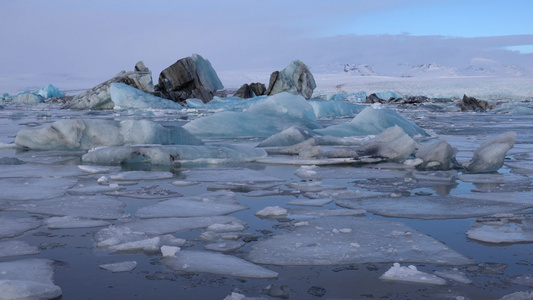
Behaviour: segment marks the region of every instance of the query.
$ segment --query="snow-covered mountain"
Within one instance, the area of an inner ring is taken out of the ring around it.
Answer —
[[[526,76],[528,72],[522,67],[514,65],[506,64],[493,60],[484,58],[472,58],[467,67],[463,70],[462,74],[469,76],[500,76],[505,77]]]

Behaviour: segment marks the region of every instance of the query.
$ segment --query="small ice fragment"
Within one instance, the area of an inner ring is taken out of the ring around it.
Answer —
[[[176,253],[182,249],[180,247],[163,245],[160,249],[163,257],[171,257],[175,256]]]
[[[177,186],[186,186],[197,185],[198,183],[199,182],[191,181],[187,181],[177,180],[179,181],[174,181],[173,180],[172,185]]]
[[[128,272],[132,270],[137,266],[137,262],[135,261],[123,261],[125,262],[121,262],[106,264],[105,264],[98,266],[103,269],[108,270],[114,273],[119,272]]]
[[[259,217],[276,217],[285,216],[287,213],[287,209],[279,207],[280,206],[268,206],[261,210],[256,212],[255,215]]]
[[[385,280],[398,281],[402,281],[418,283],[423,283],[441,285],[446,285],[446,280],[437,276],[428,273],[422,272],[417,270],[416,266],[412,265],[408,266],[409,267],[402,266],[398,263],[394,263],[392,267],[381,276],[380,275],[380,279]]]
[[[97,183],[103,185],[108,185],[109,183],[109,178],[105,176],[101,176],[101,177],[97,179]]]
[[[350,228],[343,228],[339,229],[339,232],[344,233],[351,233],[352,231],[352,229]]]
[[[302,221],[294,223],[294,226],[298,227],[302,226],[306,226],[309,225],[309,222],[305,221]]]

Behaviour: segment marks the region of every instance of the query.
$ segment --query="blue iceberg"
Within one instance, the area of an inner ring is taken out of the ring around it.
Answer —
[[[131,86],[121,83],[114,82],[110,86],[111,101],[115,104],[114,109],[174,109],[179,110],[183,109],[183,106],[170,100],[165,99],[149,94]]]

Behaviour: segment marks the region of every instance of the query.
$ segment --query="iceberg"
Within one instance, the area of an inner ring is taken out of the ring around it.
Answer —
[[[395,125],[386,129],[367,144],[358,149],[358,153],[361,155],[366,155],[383,157],[390,161],[404,162],[413,152],[418,144],[398,126]]]
[[[191,273],[208,273],[247,278],[256,278],[263,279],[276,278],[278,277],[278,273],[256,265],[245,260],[232,256],[218,253],[199,251],[187,250],[178,252],[175,257],[170,257],[162,259],[163,263],[169,268],[175,271],[179,271]]]
[[[302,96],[294,95],[287,93],[281,93],[266,98],[250,106],[247,110],[242,112],[225,111],[193,120],[182,126],[195,136],[203,138],[214,138],[218,137],[222,138],[245,137],[267,137],[280,132],[292,126],[297,125],[312,129],[322,128],[317,123],[315,114],[313,108]]]
[[[169,128],[148,120],[126,120],[122,121],[91,119],[72,119],[68,120],[60,120],[36,129],[23,129],[18,132],[15,141],[16,146],[37,150],[88,150],[96,147],[105,146],[113,146],[143,144],[161,144],[165,145],[172,144],[200,145],[204,143],[180,127]]]
[[[29,259],[23,260],[0,263],[0,299],[54,299],[61,296],[62,292],[61,288],[53,283],[53,261],[45,259]]]
[[[56,87],[51,84],[48,84],[48,85],[42,88],[38,91],[37,90],[36,94],[39,95],[45,99],[52,98],[52,97],[59,98],[63,97],[66,95]]]
[[[20,94],[13,97],[11,101],[14,103],[35,104],[44,102],[45,98],[40,95],[33,93],[29,92],[25,92],[25,93]]]
[[[473,159],[468,163],[466,168],[468,172],[477,173],[495,172],[503,166],[506,153],[514,146],[514,141],[516,137],[516,132],[507,132],[496,136],[492,137],[483,142],[479,148],[475,150]]]
[[[282,71],[276,71],[271,74],[270,79],[269,86],[266,92],[267,95],[272,95],[284,92],[288,92],[295,95],[301,95],[307,99],[311,99],[313,91],[316,87],[316,84],[313,76],[309,69],[302,61],[294,60]]]
[[[418,135],[425,136],[429,136],[429,134],[417,125],[392,110],[383,108],[379,109],[372,107],[367,107],[356,115],[350,122],[334,125],[321,129],[317,129],[314,131],[323,135],[328,135],[340,137],[374,135],[379,134],[388,128],[396,125],[400,127],[411,137]]]
[[[366,107],[364,106],[352,103],[333,100],[327,100],[311,99],[307,102],[312,106],[316,116],[319,119],[329,118],[350,117],[354,116],[363,110]]]
[[[81,157],[83,162],[104,165],[114,165],[138,163],[146,163],[156,165],[197,166],[215,164],[226,164],[242,162],[250,162],[267,156],[265,150],[241,145],[219,144],[221,145],[203,146],[179,145],[169,145],[165,146],[157,145],[143,145],[131,146],[109,147],[98,148],[90,151]]]
[[[139,109],[171,109],[180,110],[184,108],[183,106],[170,100],[154,96],[131,86],[121,83],[112,83],[110,86],[110,94],[111,100],[114,104],[114,110]]]
[[[363,263],[400,262],[427,263],[450,265],[460,265],[471,264],[472,260],[458,253],[432,238],[416,231],[401,223],[384,220],[361,218],[341,217],[310,220],[308,226],[299,226],[292,231],[255,243],[248,254],[248,259],[254,263],[280,265],[330,265]]]
[[[449,170],[458,165],[455,156],[457,149],[454,148],[445,141],[441,140],[433,144],[421,145],[418,150],[415,156],[423,161],[421,165],[417,166],[420,169]]]
[[[296,144],[302,142],[311,138],[315,135],[311,130],[305,127],[297,126],[292,126],[282,131],[267,138],[258,144],[257,147],[275,147],[288,146]]]

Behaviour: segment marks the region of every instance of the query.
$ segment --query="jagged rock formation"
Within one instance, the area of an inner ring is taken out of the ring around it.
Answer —
[[[89,90],[74,96],[74,98],[65,104],[64,108],[69,109],[94,109],[96,110],[111,109],[115,106],[111,99],[110,90],[111,84],[117,82],[126,84],[148,93],[154,93],[154,88],[152,80],[151,71],[145,67],[143,62],[141,61],[135,65],[135,71],[122,71],[113,78],[98,85]]]
[[[197,54],[193,54],[192,56],[180,59],[160,73],[158,84],[155,88],[157,96],[179,102],[184,102],[186,99],[195,98],[201,99],[205,104],[214,98],[213,97],[216,91],[223,88],[223,86],[215,71],[208,60]]]
[[[245,99],[251,98],[257,96],[265,95],[266,89],[265,85],[262,83],[252,83],[250,84],[245,84],[238,89],[234,94],[233,96],[239,97]]]
[[[269,86],[265,94],[272,95],[283,92],[288,92],[297,95],[301,95],[306,99],[311,99],[313,91],[316,87],[316,84],[313,76],[308,67],[302,62],[298,60],[294,60],[286,68],[281,71],[276,71],[271,74],[270,79]]]
[[[465,95],[464,94],[462,101],[458,103],[457,102],[457,106],[461,108],[461,111],[466,111],[470,110],[479,111],[484,111],[488,110],[493,109],[496,105],[484,100],[479,100],[473,97],[469,97]]]

